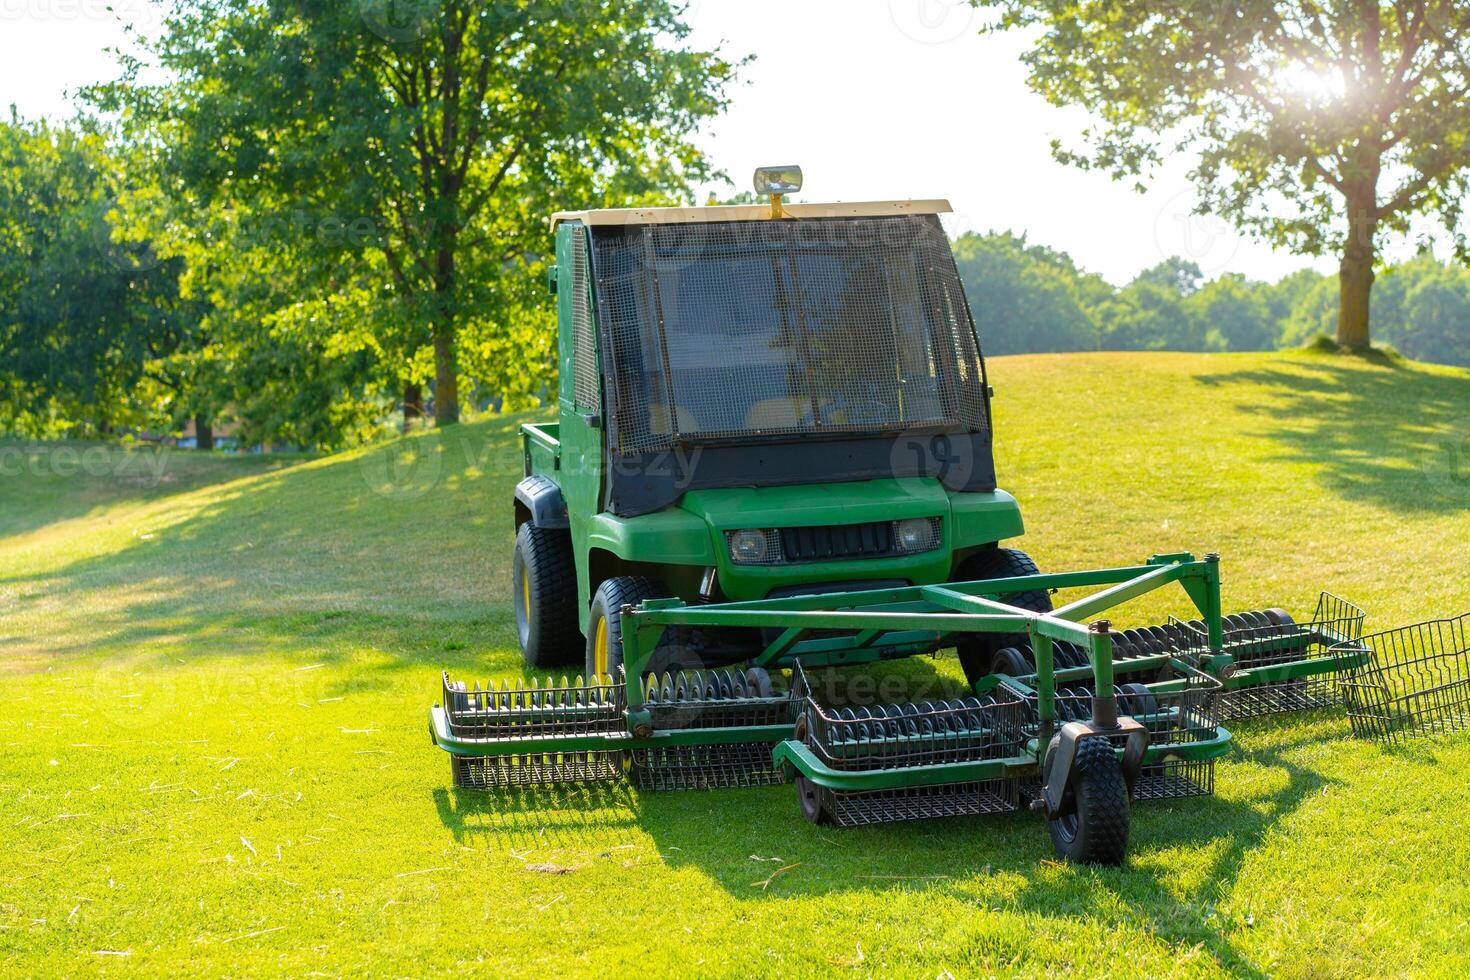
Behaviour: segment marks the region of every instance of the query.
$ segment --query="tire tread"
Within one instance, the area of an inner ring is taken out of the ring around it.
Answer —
[[[968,581],[1015,577],[1038,574],[1039,569],[1029,555],[1017,549],[995,548],[982,551],[965,559],[957,570],[957,581]],[[967,680],[971,685],[991,672],[991,661],[996,651],[1010,647],[1030,653],[1025,634],[973,634],[956,641],[956,651]],[[996,598],[1032,612],[1051,612],[1053,607],[1048,591],[1037,589],[1003,595]]]
[[[576,576],[570,536],[566,531],[541,528],[527,521],[517,532],[517,546],[532,583],[534,602],[528,641],[522,648],[523,658],[529,667],[543,669],[576,664],[580,638],[576,612]],[[513,582],[512,596],[516,587]]]

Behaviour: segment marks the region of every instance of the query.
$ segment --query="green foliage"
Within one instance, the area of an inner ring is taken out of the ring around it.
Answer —
[[[1185,300],[1183,309],[1196,330],[1203,329],[1204,348],[1237,351],[1257,351],[1273,348],[1277,339],[1275,326],[1270,317],[1269,308],[1260,294],[1263,290],[1240,275],[1226,274],[1207,284]]]
[[[1024,236],[1002,233],[982,236],[971,233],[954,242],[955,258],[985,351],[992,354],[1094,349],[1097,345],[1097,326],[1088,309],[1110,290],[1100,277],[1080,271],[1066,254],[1045,247],[1028,245]]]
[[[1054,145],[1058,159],[1123,178],[1146,178],[1168,157],[1187,151],[1198,154],[1193,174],[1204,211],[1217,213],[1271,242],[1307,254],[1339,253],[1344,261],[1342,342],[1367,344],[1369,292],[1378,233],[1405,233],[1414,215],[1436,214],[1450,234],[1458,236],[1462,203],[1470,186],[1470,64],[1463,55],[1470,42],[1470,6],[1456,0],[1417,0],[1327,5],[1280,0],[1138,2],[1119,0],[974,0],[997,11],[996,29],[1025,28],[1036,42],[1024,56],[1033,88],[1055,104],[1083,106],[1097,122],[1084,131],[1084,149]]]
[[[1121,290],[1099,309],[1104,349],[1117,350],[1202,349],[1199,340],[1189,335],[1188,322],[1180,291],[1175,287],[1141,275]]]
[[[1141,272],[1125,286],[1115,288],[1096,275],[1080,269],[1066,253],[1026,243],[1024,236],[1002,232],[964,235],[953,245],[957,263],[987,354],[1095,350],[1259,351],[1302,346],[1320,335],[1333,333],[1338,314],[1338,278],[1304,268],[1269,284],[1229,273],[1206,283],[1196,264],[1175,256]],[[1372,305],[1380,336],[1413,359],[1470,366],[1470,270],[1423,255],[1382,272]]]
[[[108,433],[125,426],[167,421],[169,406],[150,389],[157,368],[182,350],[192,313],[180,290],[181,262],[156,257],[147,243],[130,243],[118,237],[116,173],[127,168],[127,159],[109,150],[101,134],[86,124],[74,129],[24,122],[13,114],[0,128],[0,429],[34,435]]]
[[[168,74],[161,85],[137,70],[93,95],[104,108],[125,110],[139,140],[169,147],[164,171],[199,210],[224,206],[243,217],[238,230],[272,253],[300,293],[350,295],[347,305],[377,307],[359,325],[307,308],[272,305],[269,316],[292,334],[315,333],[309,347],[371,349],[383,364],[367,384],[434,382],[439,422],[455,422],[463,383],[479,403],[523,404],[553,381],[547,305],[538,302],[548,249],[547,216],[561,206],[623,205],[685,199],[689,182],[711,174],[690,138],[698,124],[721,108],[735,67],[715,53],[688,49],[679,5],[663,0],[633,0],[609,6],[551,0],[483,4],[460,0],[413,3],[344,3],[331,0],[222,1],[176,4],[152,52]]]

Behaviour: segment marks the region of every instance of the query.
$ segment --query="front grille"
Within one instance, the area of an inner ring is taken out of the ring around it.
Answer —
[[[860,524],[785,528],[780,529],[780,543],[786,562],[798,562],[887,556],[895,553],[892,522],[884,521]]]
[[[755,529],[743,532],[726,531],[727,548],[734,535],[744,533],[762,534],[766,542],[763,556],[759,558],[733,559],[737,565],[771,565],[908,556],[933,551],[942,545],[940,518],[927,518],[930,526],[931,543],[926,547],[903,550],[897,540],[897,520],[853,524]]]

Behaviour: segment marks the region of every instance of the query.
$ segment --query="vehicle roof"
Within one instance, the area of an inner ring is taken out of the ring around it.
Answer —
[[[603,209],[557,212],[550,219],[552,228],[564,221],[579,221],[589,226],[676,223],[696,223],[771,220],[771,208],[768,203],[744,205],[717,205],[698,207],[664,207]],[[949,201],[942,199],[858,202],[808,203],[782,205],[785,215],[793,219],[877,217],[913,214],[939,214],[952,212]]]

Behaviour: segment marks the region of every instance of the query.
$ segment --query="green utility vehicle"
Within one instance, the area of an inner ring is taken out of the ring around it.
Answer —
[[[523,427],[527,478],[516,488],[516,611],[525,658],[532,667],[582,666],[588,675],[610,675],[622,664],[621,608],[671,596],[693,604],[1032,574],[1037,570],[1025,554],[997,546],[1024,533],[1019,506],[995,484],[985,367],[938,215],[944,202],[892,202],[821,210],[793,205],[786,220],[750,220],[765,208],[654,209],[558,215],[554,280],[560,320],[560,422]],[[746,660],[761,650],[760,631],[731,629],[689,635],[657,666],[712,666]],[[990,673],[987,651],[978,643],[962,655],[973,680]],[[1048,608],[1044,592],[1019,597],[1028,608]]]
[[[480,688],[446,678],[430,722],[434,741],[450,753],[456,785],[475,788],[631,776],[641,788],[746,786],[792,780],[807,818],[844,824],[1034,808],[1047,816],[1057,853],[1077,861],[1119,862],[1126,847],[1130,801],[1211,792],[1214,760],[1230,749],[1221,711],[1239,716],[1322,703],[1326,675],[1362,663],[1363,651],[1331,649],[1361,634],[1362,611],[1328,595],[1307,624],[1277,609],[1221,617],[1217,558],[1165,553],[1138,565],[1042,575],[1025,552],[1005,546],[1025,531],[1017,501],[997,486],[991,439],[991,395],[978,338],[940,219],[942,200],[787,206],[781,196],[800,188],[799,168],[772,168],[756,176],[771,205],[566,212],[554,216],[560,383],[558,421],[523,426],[525,477],[515,489],[514,603],[521,648],[533,671],[580,667],[581,677]],[[955,648],[973,693],[906,704],[861,704],[828,695],[830,670]],[[1100,613],[1173,582],[1181,586],[1199,619],[1117,632]],[[1100,589],[1052,610],[1054,590]]]

